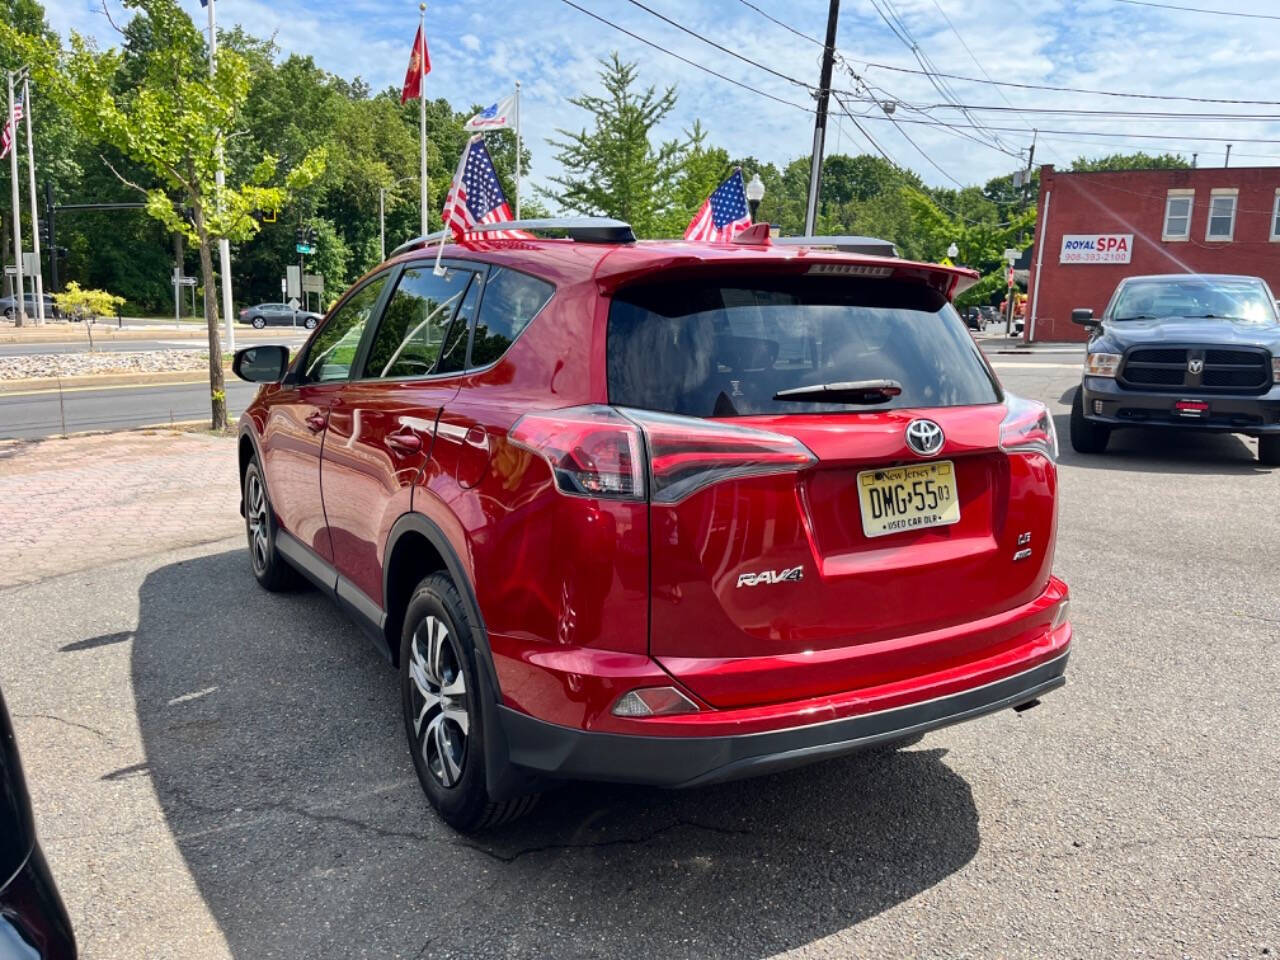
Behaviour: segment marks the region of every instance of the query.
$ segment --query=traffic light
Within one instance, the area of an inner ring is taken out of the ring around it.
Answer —
[[[316,245],[318,237],[316,227],[312,226],[307,229],[307,241],[309,245],[314,246]]]
[[[306,235],[303,227],[299,226],[296,230],[295,234],[296,244],[301,245],[305,244],[306,240]]]
[[[39,237],[42,244],[46,246],[50,245],[49,226],[48,219],[42,218],[38,222]]]

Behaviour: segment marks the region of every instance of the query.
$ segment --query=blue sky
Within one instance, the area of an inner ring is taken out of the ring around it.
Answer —
[[[933,184],[979,183],[1023,164],[1016,156],[1032,139],[1031,127],[1073,132],[1040,135],[1035,161],[1066,165],[1073,157],[1134,149],[1198,151],[1200,165],[1221,165],[1225,144],[1184,139],[1191,136],[1276,139],[1274,144],[1236,142],[1231,165],[1280,165],[1280,108],[1150,101],[1013,89],[955,80],[947,81],[960,103],[997,106],[1254,113],[1277,117],[1279,122],[1041,116],[931,109],[943,99],[927,77],[866,66],[867,62],[920,69],[911,49],[886,24],[873,4],[890,9],[938,72],[996,80],[1169,95],[1280,100],[1280,20],[1249,19],[1167,10],[1114,0],[889,0],[844,0],[836,45],[847,60],[836,85],[854,88],[854,71],[904,119],[943,118],[954,124],[979,123],[1011,130],[991,132],[890,122],[878,106],[849,98],[847,106],[889,155]],[[472,102],[489,103],[523,81],[524,134],[534,152],[533,178],[556,172],[546,139],[558,127],[581,128],[587,117],[566,99],[596,86],[597,60],[615,50],[638,64],[645,83],[677,85],[680,103],[661,133],[673,138],[700,116],[713,144],[780,163],[807,153],[814,133],[812,112],[761,97],[658,52],[556,0],[445,1],[428,4],[428,35],[433,66],[428,95],[446,95],[459,110]],[[238,23],[257,36],[274,36],[283,51],[309,54],[325,69],[349,78],[360,75],[376,89],[401,82],[417,20],[417,3],[362,0],[216,0],[219,25]],[[741,0],[645,0],[646,5],[781,73],[817,85],[820,47],[772,22]],[[574,0],[582,7],[726,76],[803,106],[811,101],[808,91],[724,54],[624,0]],[[73,28],[110,45],[115,39],[97,0],[45,0],[50,24],[64,35]],[[826,0],[751,0],[756,6],[804,34],[823,36],[827,10]],[[828,129],[827,152],[873,152],[853,123],[835,112]],[[1167,0],[1171,3],[1267,14],[1280,12],[1273,0]],[[204,22],[199,0],[182,0],[194,18]],[[1115,132],[1116,138],[1088,136],[1083,131]],[[120,0],[107,0],[117,17]]]

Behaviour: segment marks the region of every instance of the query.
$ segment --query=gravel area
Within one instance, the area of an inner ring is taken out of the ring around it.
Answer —
[[[34,378],[47,378],[99,374],[204,370],[208,365],[208,350],[196,348],[174,348],[165,350],[129,351],[115,351],[107,353],[47,353],[0,357],[0,381]]]

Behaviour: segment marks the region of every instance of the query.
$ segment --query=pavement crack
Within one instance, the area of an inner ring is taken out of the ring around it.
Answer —
[[[484,846],[464,841],[455,841],[452,845],[462,846],[485,855],[499,862],[510,863],[530,855],[547,852],[605,848],[619,846],[642,846],[652,842],[665,834],[682,828],[730,836],[753,836],[755,831],[709,825],[686,819],[678,819],[641,835],[577,842],[551,843],[527,847],[505,854]]]
[[[14,717],[22,719],[46,719],[83,730],[93,734],[105,742],[114,746],[114,741],[106,734],[94,727],[88,725],[51,714],[34,713],[30,714],[13,714]]]

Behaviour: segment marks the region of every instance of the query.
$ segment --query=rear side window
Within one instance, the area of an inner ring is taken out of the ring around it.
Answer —
[[[510,269],[496,267],[491,269],[484,291],[471,345],[470,367],[482,367],[500,358],[551,297],[555,287],[548,283]]]
[[[957,406],[997,402],[999,396],[976,347],[953,307],[939,292],[917,283],[845,277],[796,276],[762,280],[710,279],[626,288],[616,295],[610,309],[607,344],[609,400],[613,404],[699,417],[825,412],[850,412],[916,406]],[[825,384],[888,378],[901,384],[901,395],[874,405],[773,399],[779,391]]]

